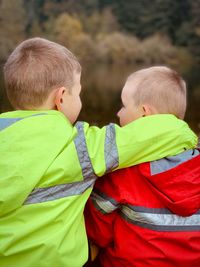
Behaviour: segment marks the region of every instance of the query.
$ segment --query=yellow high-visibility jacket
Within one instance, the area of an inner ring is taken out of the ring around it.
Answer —
[[[111,124],[100,129],[96,127],[91,127],[86,123],[79,122],[73,127],[61,112],[50,110],[52,111],[17,111],[0,114],[0,267],[81,267],[87,261],[88,253],[87,239],[85,231],[83,212],[85,204],[91,192],[95,179],[108,171],[129,166],[146,161],[151,161],[162,157],[179,153],[196,145],[198,139],[185,123],[171,115],[155,115],[142,118],[122,128],[116,125]]]

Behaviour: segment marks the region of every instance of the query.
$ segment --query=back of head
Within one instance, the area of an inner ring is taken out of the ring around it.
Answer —
[[[134,103],[137,105],[148,104],[156,108],[159,113],[172,114],[181,119],[183,119],[185,114],[186,108],[186,85],[184,81],[180,75],[175,71],[167,67],[161,66],[152,67],[140,70],[132,74],[129,78],[130,82],[134,80],[134,84],[137,84],[133,94]]]
[[[58,44],[42,38],[33,38],[25,41],[18,45],[9,57],[4,67],[4,75],[7,94],[10,101],[14,108],[19,109],[36,109],[42,105],[49,95],[51,91],[59,87],[66,86],[69,90],[73,86],[74,78],[74,72],[80,72],[81,68],[80,65],[74,55],[66,48]]]

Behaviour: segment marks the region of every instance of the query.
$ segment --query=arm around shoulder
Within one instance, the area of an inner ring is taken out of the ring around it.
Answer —
[[[75,143],[78,154],[84,150],[84,155],[87,154],[94,172],[97,176],[101,176],[106,173],[118,168],[122,168],[135,165],[144,162],[156,160],[166,156],[178,154],[186,149],[194,148],[197,143],[197,137],[185,122],[176,118],[175,116],[166,114],[154,115],[141,118],[129,124],[124,127],[120,127],[115,124],[110,124],[101,128],[95,126],[89,127],[88,123],[79,122],[75,125],[77,129],[78,134],[75,140]]]

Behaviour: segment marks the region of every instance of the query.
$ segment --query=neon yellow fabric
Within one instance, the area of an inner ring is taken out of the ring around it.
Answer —
[[[117,169],[138,164],[142,162],[147,162],[162,158],[166,156],[175,155],[182,152],[192,146],[196,146],[197,142],[197,136],[191,131],[186,123],[172,115],[167,114],[165,115],[154,115],[141,118],[122,128],[115,124],[116,134],[116,140],[119,153],[119,159],[120,165]],[[102,162],[104,162],[104,147],[102,144],[102,140],[104,140],[105,128],[104,126],[101,130],[97,127],[91,127],[87,124],[85,124],[85,131],[87,138],[86,138],[89,153],[96,173],[101,177],[104,173],[104,169],[102,169]]]
[[[91,188],[78,195],[74,195],[40,203],[25,205],[23,204],[34,188],[46,188],[52,186],[77,182],[83,180],[81,168],[73,140],[77,134],[76,128],[72,126],[60,112],[54,111],[44,111],[40,112],[30,111],[17,111],[1,114],[0,119],[11,118],[25,118],[14,123],[0,131],[0,252],[0,267],[46,267],[81,267],[87,260],[88,251],[83,214],[84,206],[91,192]],[[147,118],[143,118],[123,128],[116,126],[116,139],[119,155],[119,168],[126,167],[140,162],[152,160],[165,156],[175,154],[195,146],[198,139],[185,123],[170,115],[155,115]],[[90,127],[86,122],[84,128],[88,151],[96,174],[101,176],[105,171],[104,149],[105,135],[105,128]],[[48,115],[37,115],[43,113]]]

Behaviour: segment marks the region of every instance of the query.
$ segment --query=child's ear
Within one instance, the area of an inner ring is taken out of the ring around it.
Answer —
[[[65,92],[66,92],[66,88],[64,87],[60,87],[62,88],[57,89],[55,96],[55,105],[58,111],[62,111],[62,105],[64,101],[63,97]]]
[[[145,104],[143,105],[142,106],[142,110],[143,116],[142,114],[143,117],[155,114],[157,113],[155,109],[155,107],[154,109],[151,105]]]

